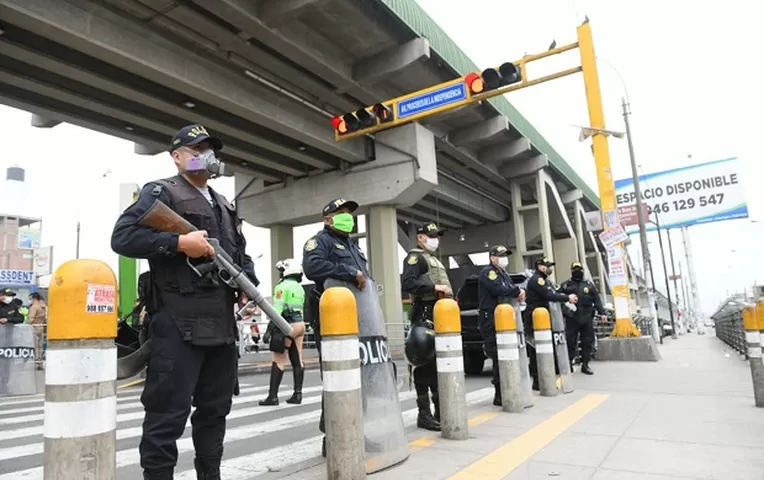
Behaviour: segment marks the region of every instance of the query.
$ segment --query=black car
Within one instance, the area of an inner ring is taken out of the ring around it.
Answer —
[[[483,370],[486,357],[483,347],[483,339],[478,327],[478,275],[470,275],[456,293],[456,300],[460,308],[465,374],[479,375]],[[523,272],[510,274],[510,278],[515,285],[525,288],[530,275]]]

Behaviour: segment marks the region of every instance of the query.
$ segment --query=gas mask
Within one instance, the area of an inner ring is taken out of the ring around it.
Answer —
[[[206,172],[210,175],[210,178],[214,178],[222,176],[233,176],[233,171],[226,168],[226,164],[216,157],[215,152],[210,149],[200,152],[193,152],[193,156],[185,160],[185,166],[184,171],[189,173]]]
[[[437,250],[439,246],[439,238],[430,238],[428,237],[425,244],[425,248],[431,253]]]
[[[509,259],[506,257],[499,257],[498,260],[498,266],[503,269],[506,269],[509,263]]]

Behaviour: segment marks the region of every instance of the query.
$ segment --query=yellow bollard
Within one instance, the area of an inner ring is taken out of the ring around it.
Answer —
[[[330,287],[322,294],[319,305],[320,317],[324,411],[326,431],[327,475],[328,480],[362,480],[366,478],[359,344],[358,337],[359,330],[356,298],[347,287]]]
[[[57,269],[50,284],[45,381],[46,386],[44,416],[44,480],[70,480],[76,478],[89,478],[111,480],[116,479],[116,435],[117,411],[116,404],[117,351],[114,341],[117,334],[117,295],[116,278],[110,267],[102,261],[81,259],[66,262]]]
[[[764,407],[764,365],[762,362],[762,353],[759,328],[759,317],[764,316],[761,302],[755,306],[753,305],[745,305],[743,309],[743,321],[745,332],[747,349],[752,379],[755,404],[758,407]]]
[[[441,436],[448,439],[463,440],[468,439],[468,425],[464,365],[462,345],[460,311],[457,303],[452,299],[446,298],[437,301],[434,307],[434,318],[436,361],[440,407]]]
[[[760,336],[760,341],[764,336],[764,299],[760,299],[756,304],[755,313],[757,323]],[[764,363],[764,345],[762,345],[762,360]]]
[[[503,411],[518,413],[524,410],[520,361],[520,353],[518,349],[518,340],[516,319],[513,307],[507,304],[499,304],[496,308],[494,313],[500,386]]]
[[[554,361],[554,353],[551,326],[551,320],[549,312],[546,308],[541,307],[534,310],[532,316],[534,331],[534,337],[536,354],[537,372],[539,384],[539,391],[541,396],[556,396],[558,392],[557,388]]]

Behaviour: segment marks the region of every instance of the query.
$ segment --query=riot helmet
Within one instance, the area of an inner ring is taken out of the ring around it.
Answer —
[[[411,328],[406,339],[404,352],[407,362],[413,366],[418,367],[426,364],[434,359],[435,355],[435,332],[424,323],[416,323]]]

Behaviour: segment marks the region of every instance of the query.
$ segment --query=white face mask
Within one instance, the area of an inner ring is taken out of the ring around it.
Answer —
[[[13,300],[13,298],[7,296],[2,299],[2,302],[6,304],[10,304]]]
[[[509,261],[510,260],[506,257],[499,257],[498,262],[498,266],[503,269],[507,268]]]
[[[430,252],[433,252],[438,249],[439,245],[439,238],[427,238],[425,245],[426,249]]]

